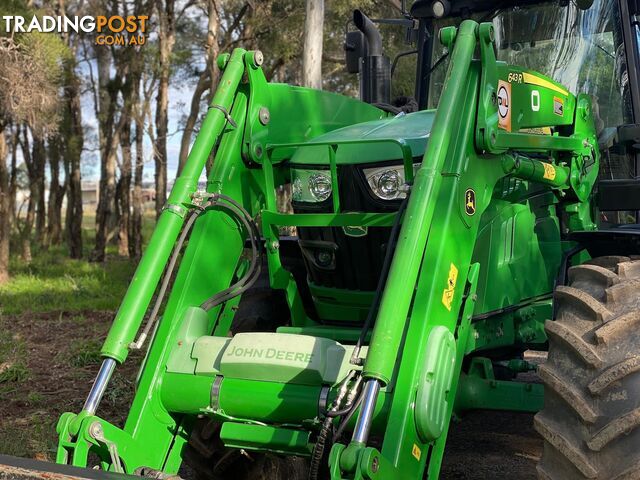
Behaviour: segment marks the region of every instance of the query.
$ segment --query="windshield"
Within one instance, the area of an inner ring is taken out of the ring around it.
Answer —
[[[602,133],[605,128],[632,122],[631,103],[629,93],[621,28],[617,0],[596,0],[591,8],[585,11],[579,9],[571,2],[561,7],[558,2],[543,3],[528,7],[515,7],[474,15],[476,21],[492,21],[495,31],[498,60],[540,72],[563,84],[573,93],[587,93],[593,98],[598,134]],[[428,106],[435,109],[441,92],[447,65],[446,61],[434,70],[431,79]],[[433,64],[446,53],[440,42],[434,42]],[[461,18],[449,18],[436,23],[435,32],[444,26],[461,23]]]

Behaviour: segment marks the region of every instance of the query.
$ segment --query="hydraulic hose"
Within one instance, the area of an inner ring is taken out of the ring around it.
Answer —
[[[232,198],[225,195],[220,194],[215,197],[229,203],[226,205],[216,202],[216,205],[226,209],[234,213],[243,225],[250,239],[252,254],[250,265],[245,275],[239,280],[228,288],[217,293],[202,303],[201,308],[207,311],[243,293],[250,288],[258,279],[261,272],[262,262],[262,244],[257,225],[246,209]]]
[[[185,242],[197,218],[210,207],[219,206],[226,209],[239,219],[248,233],[252,246],[252,260],[246,275],[234,285],[218,293],[205,302],[202,308],[208,310],[242,293],[253,285],[259,276],[261,269],[261,245],[257,227],[247,211],[237,202],[230,197],[220,194],[212,196],[204,205],[199,207],[190,214],[177,241],[167,268],[153,308],[146,324],[138,339],[130,344],[130,349],[140,349],[148,336],[156,321],[158,313],[163,301],[180,253]],[[223,204],[219,200],[227,201],[230,205]]]
[[[327,441],[332,428],[334,419],[344,414],[349,412],[355,403],[354,401],[359,394],[362,377],[353,369],[342,382],[336,397],[328,411],[319,432],[312,452],[309,471],[309,480],[317,480],[326,448]],[[356,375],[357,377],[353,386],[349,390],[349,383]],[[340,406],[346,395],[346,405],[340,410]],[[332,436],[331,442],[336,437]]]
[[[198,217],[211,204],[209,203],[204,206],[192,212],[185,224],[175,246],[165,274],[153,308],[148,320],[143,330],[136,341],[130,344],[130,349],[140,349],[144,343],[148,335],[154,324],[171,279],[181,250],[185,240],[190,232],[193,225]]]

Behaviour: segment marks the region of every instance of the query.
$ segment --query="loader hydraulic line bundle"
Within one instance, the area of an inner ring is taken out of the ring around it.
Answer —
[[[416,112],[391,105],[391,62],[384,54],[376,22],[357,10],[346,43],[348,65],[360,72],[361,99],[266,81],[261,52],[238,49],[218,57],[221,79],[186,163],[171,192],[101,351],[104,359],[81,413],[64,413],[58,423],[57,462],[112,471],[135,475],[177,474],[184,460],[203,478],[438,479],[451,417],[476,408],[536,412],[536,427],[546,444],[538,469],[542,478],[636,478],[640,473],[635,416],[640,390],[635,298],[640,266],[633,258],[639,243],[634,229],[603,225],[597,197],[622,186],[610,179],[599,187],[602,152],[633,156],[620,131],[596,126],[604,115],[596,97],[499,58],[528,58],[545,64],[555,51],[575,42],[575,36],[557,38],[527,20],[570,15],[576,25],[597,25],[591,44],[615,28],[618,2],[544,3],[514,2],[514,6],[452,1],[416,2],[398,23],[414,30],[417,39]],[[147,349],[127,420],[121,429],[97,415],[113,371],[136,349]],[[549,357],[539,374],[544,384],[521,382],[517,374],[535,369],[522,352],[549,348]],[[291,209],[281,209],[276,192],[286,185],[291,191]],[[215,157],[205,190],[198,189],[198,181],[212,152]],[[633,89],[619,95],[635,99]],[[616,212],[636,209],[621,204]],[[296,237],[281,235],[286,226]]]

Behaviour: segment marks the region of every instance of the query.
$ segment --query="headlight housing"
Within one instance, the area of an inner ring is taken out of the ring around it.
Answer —
[[[331,196],[332,190],[331,176],[329,170],[297,169],[291,169],[292,193],[292,200],[296,202],[317,203],[323,202]]]
[[[403,187],[405,183],[404,166],[402,165],[366,168],[363,171],[368,184],[371,190],[376,197],[383,200],[391,200],[402,199],[406,197],[406,192]],[[414,174],[420,166],[419,162],[413,165]]]

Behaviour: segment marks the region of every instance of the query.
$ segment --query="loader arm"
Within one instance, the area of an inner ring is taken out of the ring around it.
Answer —
[[[466,20],[459,26],[442,29],[439,37],[452,53],[445,85],[419,168],[415,175],[368,346],[361,349],[358,361],[350,361],[358,331],[351,326],[322,325],[306,310],[296,278],[282,266],[278,229],[283,226],[323,226],[362,229],[393,226],[396,213],[345,211],[340,201],[337,156],[345,149],[374,144],[396,150],[410,181],[412,176],[413,146],[400,135],[380,140],[321,136],[339,128],[387,118],[381,110],[345,97],[267,82],[260,68],[261,54],[238,49],[218,62],[224,73],[188,161],[175,185],[101,352],[105,359],[82,412],[61,416],[57,462],[86,466],[89,452],[98,453],[104,469],[133,473],[144,467],[175,473],[181,464],[184,448],[197,415],[213,418],[221,424],[220,438],[227,447],[305,456],[317,455],[317,436],[333,402],[339,404],[343,394],[359,394],[357,420],[348,422],[354,433],[349,443],[334,443],[327,459],[332,479],[419,478],[426,471],[431,479],[437,479],[464,356],[469,350],[469,335],[481,265],[473,259],[481,218],[491,201],[497,182],[508,176],[544,185],[555,193],[567,230],[589,230],[595,228],[589,201],[599,161],[589,98],[573,95],[546,77],[495,61],[492,25]],[[144,337],[135,338],[176,243],[185,240],[180,229],[194,226],[161,319],[149,332],[150,347],[140,373],[136,394],[126,424],[121,430],[95,415],[115,364],[125,361],[128,351],[144,344]],[[245,333],[227,337],[241,295],[216,303],[216,292],[226,292],[256,266],[243,253],[246,237],[255,238],[259,216],[272,288],[283,290],[291,313],[291,325],[274,333]],[[304,148],[326,152],[333,194],[330,213],[294,214],[277,211],[275,188],[290,181],[288,161]],[[214,146],[216,159],[205,192],[197,192],[197,181]],[[528,111],[534,90],[542,108]],[[554,129],[542,135],[532,129]],[[480,59],[472,58],[479,44]]]

